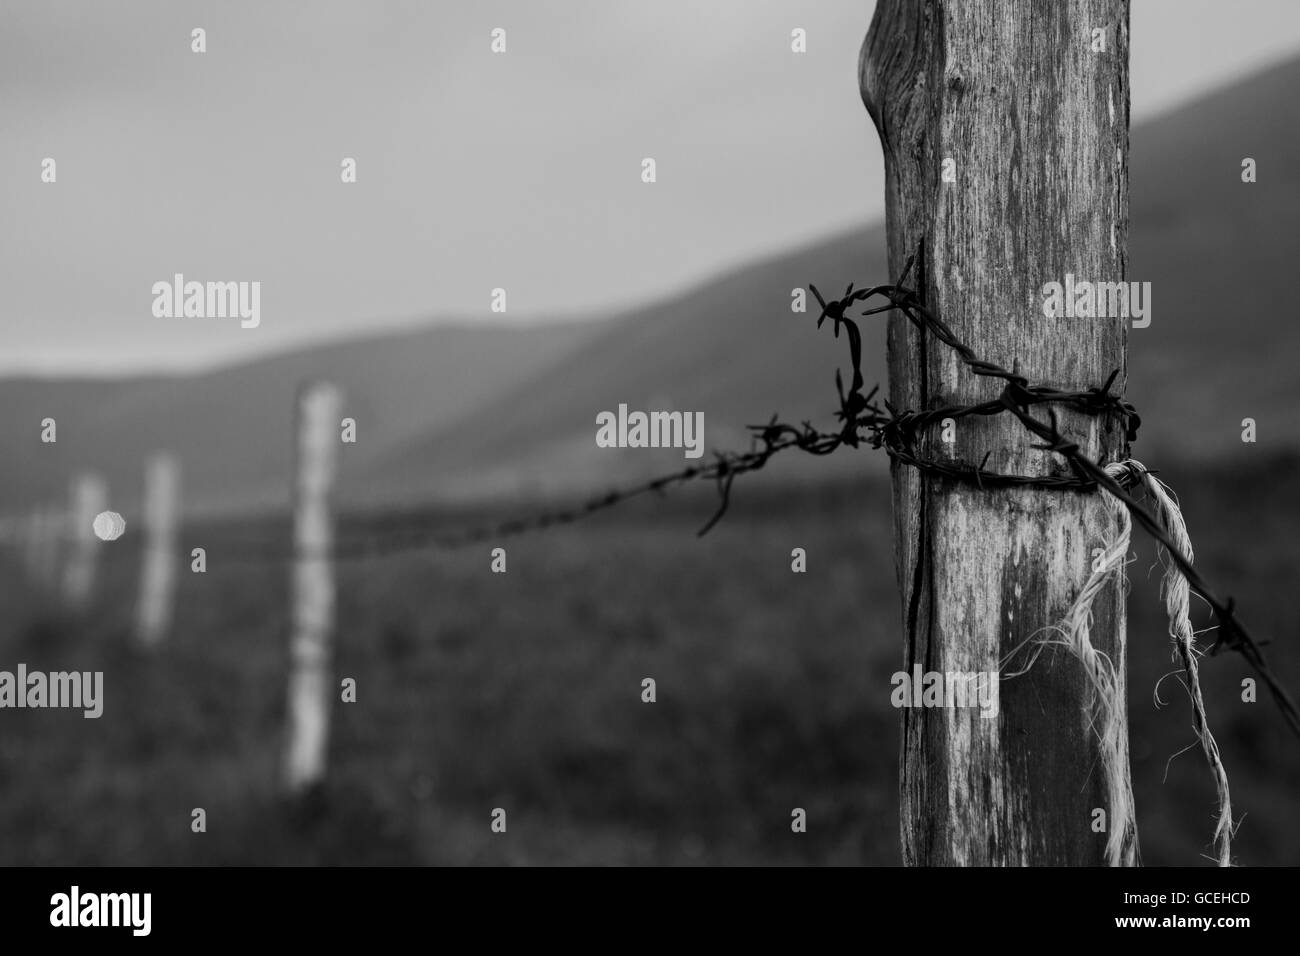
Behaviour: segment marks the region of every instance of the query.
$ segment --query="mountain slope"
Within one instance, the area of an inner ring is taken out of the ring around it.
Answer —
[[[1300,218],[1300,64],[1300,59],[1271,69],[1132,131],[1130,279],[1152,282],[1152,325],[1130,331],[1129,395],[1144,415],[1136,453],[1161,461],[1242,453],[1240,419],[1254,416],[1270,448],[1300,440],[1300,403],[1292,362],[1300,350],[1300,332],[1288,316]],[[888,281],[882,228],[876,227],[768,261],[652,307],[625,315],[554,370],[450,427],[435,430],[375,466],[370,490],[399,496],[424,475],[424,490],[592,487],[684,463],[679,454],[600,450],[595,447],[595,414],[625,401],[631,408],[668,407],[704,412],[710,449],[744,447],[738,427],[780,411],[786,420],[827,422],[835,407],[832,371],[845,363],[846,346],[790,310],[790,289],[813,281],[838,294],[850,279],[860,285]],[[878,319],[864,329],[867,383],[884,382],[883,323]],[[865,453],[812,462],[820,472],[873,467]],[[1258,160],[1260,181],[1245,185],[1239,176],[1244,155]]]
[[[830,325],[815,329],[819,307],[810,294],[806,313],[792,313],[792,290],[814,283],[826,294],[840,295],[851,278],[879,277],[885,274],[883,232],[876,228],[763,262],[654,306],[619,316],[597,336],[536,380],[504,396],[450,428],[434,430],[429,437],[381,461],[367,476],[369,493],[402,496],[417,475],[437,475],[439,492],[454,495],[465,491],[562,490],[630,478],[648,471],[686,467],[683,451],[601,450],[594,444],[596,413],[626,404],[632,409],[672,409],[705,413],[706,451],[746,448],[745,424],[765,422],[777,411],[784,420],[831,426],[837,405],[834,370],[848,367],[847,339],[834,339]],[[867,344],[864,372],[870,381],[884,381],[884,324],[879,320],[863,325]]]
[[[1294,319],[1296,262],[1300,259],[1300,98],[1300,60],[1294,60],[1243,81],[1135,130],[1132,136],[1130,278],[1153,281],[1153,324],[1130,333],[1130,397],[1145,414],[1137,454],[1199,458],[1246,454],[1253,449],[1240,442],[1241,419],[1252,416],[1259,424],[1259,451],[1270,451],[1300,443],[1300,380],[1295,371],[1295,356],[1300,355],[1300,332]],[[1248,156],[1258,163],[1258,182],[1241,182],[1242,160]]]

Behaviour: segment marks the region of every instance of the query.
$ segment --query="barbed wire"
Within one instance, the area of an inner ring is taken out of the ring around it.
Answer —
[[[809,286],[821,307],[817,329],[829,319],[836,339],[843,329],[848,342],[852,379],[846,391],[840,369],[834,374],[839,402],[837,430],[821,431],[807,421],[794,426],[775,415],[765,424],[748,426],[752,446],[745,452],[715,452],[713,460],[603,494],[578,505],[451,532],[414,528],[339,537],[326,554],[313,554],[285,545],[248,551],[239,545],[222,560],[254,562],[321,559],[363,560],[411,550],[460,547],[570,524],[631,499],[693,481],[714,481],[719,504],[696,536],[708,534],[727,513],[736,477],[763,469],[774,456],[791,449],[818,456],[830,455],[843,447],[884,449],[891,459],[927,476],[972,484],[980,488],[1015,487],[1084,493],[1110,492],[1157,542],[1213,612],[1219,625],[1211,656],[1223,647],[1240,653],[1264,682],[1289,728],[1300,738],[1300,710],[1267,664],[1262,647],[1236,614],[1234,599],[1220,600],[1149,511],[1127,491],[1141,481],[1134,470],[1117,479],[1060,432],[1056,407],[1065,407],[1102,419],[1104,428],[1123,427],[1126,441],[1135,441],[1141,420],[1134,406],[1111,390],[1120,370],[1113,370],[1103,385],[1073,391],[1030,383],[1026,377],[981,358],[923,303],[917,291],[904,285],[916,259],[909,258],[897,282],[855,290],[851,283],[840,298],[827,301],[814,284]],[[898,311],[922,333],[948,346],[974,375],[1004,382],[998,398],[925,410],[898,410],[885,400],[878,400],[879,385],[864,392],[861,332],[849,309],[879,297],[885,303],[863,310],[861,318]],[[926,457],[917,448],[925,428],[948,419],[991,416],[1009,413],[1039,442],[1029,447],[1061,456],[1071,469],[1069,474],[1023,475],[988,471],[989,451],[979,464]],[[1032,416],[1031,408],[1047,405],[1047,421]]]
[[[1109,392],[1119,372],[1113,371],[1103,386],[1068,392],[1030,384],[1025,377],[977,357],[949,328],[922,303],[918,294],[903,285],[915,259],[910,257],[899,281],[891,286],[878,286],[854,292],[851,285],[842,299],[828,304],[816,293],[825,317],[850,326],[850,343],[861,340],[852,320],[843,315],[851,304],[880,295],[890,304],[865,311],[863,316],[898,310],[924,334],[929,334],[953,349],[974,374],[1003,380],[1005,384],[998,401],[897,416],[876,433],[892,457],[903,460],[924,472],[988,486],[991,478],[982,468],[954,467],[917,458],[912,451],[918,427],[946,417],[1007,411],[1043,443],[1031,447],[1061,455],[1076,473],[1072,481],[1064,482],[1029,476],[995,476],[1002,483],[1094,491],[1100,486],[1117,498],[1142,527],[1160,544],[1191,586],[1213,610],[1220,627],[1209,653],[1216,654],[1222,646],[1240,653],[1265,683],[1288,726],[1300,738],[1300,713],[1290,695],[1268,667],[1262,647],[1236,615],[1234,599],[1220,600],[1177,546],[1154,515],[1127,493],[1125,485],[1105,472],[1104,464],[1091,459],[1061,434],[1055,410],[1049,407],[1047,423],[1028,414],[1030,406],[1047,403],[1070,405],[1088,414],[1118,416],[1123,423],[1128,441],[1135,440],[1140,418],[1131,404]],[[853,403],[842,400],[842,411]]]

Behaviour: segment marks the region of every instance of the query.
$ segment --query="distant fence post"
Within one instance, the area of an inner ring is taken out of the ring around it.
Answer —
[[[284,771],[285,784],[289,792],[297,795],[323,780],[325,769],[332,695],[330,665],[335,593],[330,552],[333,535],[330,494],[337,463],[342,392],[330,383],[318,382],[304,386],[297,396],[295,473],[293,486],[294,528],[294,559],[291,582],[292,593],[288,725]]]
[[[24,516],[21,529],[21,547],[23,554],[24,565],[29,581],[38,582],[40,562],[39,545],[40,520],[42,514],[37,510],[33,509]]]
[[[60,587],[60,559],[68,536],[70,516],[58,505],[48,503],[39,507],[36,517],[35,530],[35,577],[41,587],[56,595]]]
[[[71,485],[71,504],[66,520],[69,551],[63,582],[65,602],[74,607],[83,606],[89,599],[94,588],[96,565],[100,542],[94,531],[94,522],[97,515],[107,507],[108,488],[100,475],[85,473],[75,477]],[[55,526],[53,547],[57,548],[59,519],[56,514],[51,516]]]
[[[155,646],[165,638],[171,625],[178,560],[177,537],[180,474],[178,462],[173,455],[161,451],[151,456],[146,463],[142,512],[144,539],[139,602],[137,612],[137,642],[146,647]]]
[[[54,528],[49,519],[49,506],[40,505],[33,508],[26,517],[23,524],[23,537],[22,544],[26,569],[30,580],[39,588],[50,588],[54,584],[57,573],[57,559],[56,544],[53,540]]]

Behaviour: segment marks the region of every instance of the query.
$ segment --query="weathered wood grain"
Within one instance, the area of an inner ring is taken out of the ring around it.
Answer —
[[[909,256],[919,255],[919,287],[928,305],[978,354],[1041,383],[1067,388],[1099,385],[1118,368],[1117,389],[1126,381],[1126,324],[1123,319],[1046,318],[1041,286],[1070,274],[1095,281],[1124,280],[1128,229],[1128,0],[880,0],[860,58],[861,91],[885,151],[890,268],[895,277]],[[1092,809],[1106,806],[1082,668],[1066,652],[1047,650],[1028,674],[1002,682],[996,720],[962,708],[903,709],[901,833],[905,863],[944,865],[1103,864],[1106,834],[1092,832]],[[1101,498],[1072,492],[1009,489],[985,491],[894,466],[896,567],[903,598],[906,670],[1014,670],[1023,657],[1001,669],[998,663],[1041,628],[1059,622],[1088,575],[1093,550],[1116,533]],[[930,408],[997,397],[1001,383],[975,377],[949,352],[894,315],[888,331],[891,400],[900,408]],[[937,430],[922,441],[922,453],[978,464],[989,451],[988,469],[1048,475],[1068,470],[1061,458],[1029,448],[1033,442],[1011,415],[961,420],[954,444],[941,441]],[[1090,455],[1109,461],[1126,455],[1123,432],[1068,410],[1059,410],[1062,431]],[[1122,681],[1125,669],[1124,604],[1117,585],[1095,605],[1093,643],[1113,659]],[[955,159],[956,183],[941,182],[943,159]],[[1106,51],[1093,52],[1093,29],[1105,30]]]

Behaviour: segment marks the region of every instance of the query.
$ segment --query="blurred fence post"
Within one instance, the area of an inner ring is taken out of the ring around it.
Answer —
[[[73,607],[83,607],[93,593],[100,542],[94,531],[94,522],[97,515],[107,507],[107,486],[99,474],[85,473],[75,477],[71,485],[71,504],[65,520],[66,535],[60,534],[58,528],[54,529],[55,549],[59,537],[67,536],[69,551],[63,582],[65,601]],[[57,527],[59,520],[55,514],[52,518]]]
[[[137,612],[137,641],[145,647],[155,646],[165,638],[171,625],[178,560],[177,545],[177,523],[179,510],[180,476],[178,462],[173,455],[161,451],[151,456],[146,463],[142,513],[144,536],[139,602]]]
[[[48,503],[39,507],[35,516],[34,537],[34,576],[39,586],[56,595],[60,587],[60,560],[68,541],[70,517],[65,509],[56,504]]]
[[[23,518],[21,544],[25,569],[30,582],[39,584],[42,561],[40,536],[43,526],[43,509],[34,508]]]
[[[293,491],[294,523],[294,562],[291,574],[292,627],[289,651],[288,724],[283,781],[291,794],[301,793],[324,779],[332,695],[330,667],[335,595],[331,554],[333,531],[329,497],[337,464],[342,393],[332,384],[317,381],[301,388],[297,396],[295,469]]]
[[[59,576],[60,559],[69,520],[67,514],[57,505],[47,503],[39,507],[35,515],[34,528],[34,577],[40,587],[57,594],[60,585]]]

